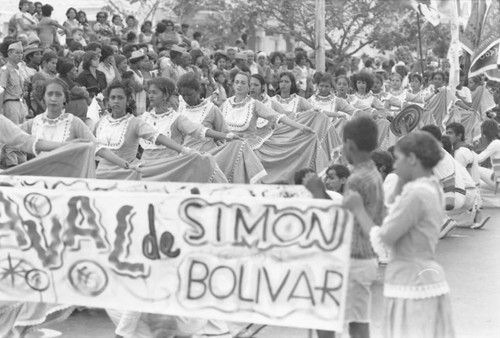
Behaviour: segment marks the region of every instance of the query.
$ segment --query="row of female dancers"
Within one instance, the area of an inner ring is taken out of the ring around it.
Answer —
[[[47,80],[44,91],[44,99],[47,105],[46,111],[20,126],[24,131],[40,139],[55,142],[67,142],[78,138],[95,143],[98,162],[96,177],[104,179],[139,179],[163,181],[251,183],[292,183],[294,171],[304,168],[310,168],[319,171],[340,157],[341,143],[341,125],[338,121],[346,119],[347,114],[325,109],[296,95],[295,81],[291,73],[282,76],[281,95],[270,98],[264,93],[264,80],[258,75],[250,76],[245,73],[237,73],[234,82],[235,95],[224,102],[220,109],[209,100],[200,98],[200,81],[195,73],[187,73],[181,77],[176,85],[167,78],[154,78],[147,83],[151,110],[138,117],[131,114],[128,109],[132,94],[127,86],[119,82],[113,83],[105,90],[109,112],[96,124],[94,132],[81,120],[65,109],[66,85],[59,79]],[[339,99],[342,108],[353,114],[357,109]]]

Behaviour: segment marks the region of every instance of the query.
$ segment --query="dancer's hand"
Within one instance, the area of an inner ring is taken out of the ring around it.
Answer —
[[[302,133],[307,134],[314,134],[315,132],[315,130],[307,126],[303,125],[300,130],[301,130]]]
[[[243,138],[239,135],[231,132],[226,135],[226,140],[243,140]]]
[[[188,147],[182,147],[181,153],[179,154],[195,154],[200,153],[196,150]]]
[[[140,167],[143,163],[141,162],[133,164],[128,163],[130,162],[125,162],[124,167],[126,169],[133,170],[137,172],[141,172]]]

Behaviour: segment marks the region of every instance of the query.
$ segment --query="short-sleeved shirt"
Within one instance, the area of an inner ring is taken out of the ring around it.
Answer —
[[[9,62],[0,68],[0,87],[3,87],[5,89],[4,96],[4,101],[10,99],[18,99],[22,98],[23,94],[23,81],[19,69],[17,69]]]
[[[382,178],[373,161],[370,161],[355,165],[352,173],[349,177],[346,183],[346,191],[350,190],[357,191],[362,197],[364,206],[368,214],[375,224],[380,225],[382,222],[385,210],[384,203],[384,194]],[[375,257],[370,241],[369,236],[364,234],[359,223],[355,220],[353,232],[351,251],[351,258],[360,259],[369,259]]]

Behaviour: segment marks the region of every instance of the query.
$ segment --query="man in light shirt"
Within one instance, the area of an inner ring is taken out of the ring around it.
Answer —
[[[479,196],[475,182],[465,168],[459,162],[455,160],[451,154],[442,149],[443,157],[433,169],[434,175],[442,182],[444,191],[453,202],[450,206],[447,199],[446,217],[440,232],[440,239],[445,238],[449,232],[458,226],[478,228],[474,221],[477,213]],[[442,136],[439,127],[432,125],[426,125],[421,130],[428,132],[440,142]],[[447,186],[447,181],[454,183]],[[483,222],[481,227],[487,222]]]
[[[475,189],[477,196],[476,200],[477,204],[472,226],[468,225],[473,229],[479,229],[483,227],[489,219],[489,217],[482,219],[481,214],[482,198],[481,200],[479,185],[480,187],[480,175],[477,154],[473,151],[471,146],[465,143],[465,129],[463,125],[456,122],[454,122],[447,125],[446,130],[446,134],[450,140],[454,150],[454,159],[464,168],[465,168],[470,175],[475,185]]]

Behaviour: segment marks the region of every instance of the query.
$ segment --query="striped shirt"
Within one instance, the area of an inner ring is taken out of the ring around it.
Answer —
[[[384,200],[383,183],[382,178],[373,161],[370,161],[355,165],[351,174],[346,183],[346,191],[349,190],[357,191],[362,197],[366,211],[376,225],[382,224],[384,213]],[[368,259],[376,257],[371,245],[369,237],[363,233],[360,225],[356,219],[354,224],[351,248],[351,258],[360,259]]]

